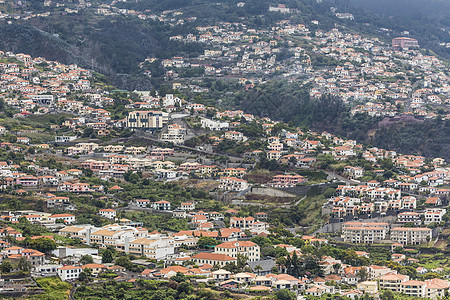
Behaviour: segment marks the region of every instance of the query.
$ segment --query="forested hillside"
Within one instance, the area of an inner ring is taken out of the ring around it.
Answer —
[[[273,82],[250,91],[241,93],[235,96],[235,105],[251,113],[261,116],[267,116],[273,119],[289,122],[293,125],[311,128],[320,131],[324,130],[352,139],[364,142],[380,148],[398,151],[404,153],[420,155],[428,157],[442,157],[450,160],[450,121],[436,120],[424,120],[412,118],[404,118],[400,117],[393,120],[383,120],[379,117],[371,117],[366,114],[357,114],[351,117],[349,106],[345,105],[339,98],[328,96],[317,99],[310,99],[307,87],[300,88],[295,84],[289,84],[281,82]]]
[[[418,39],[420,44],[424,47],[432,50],[437,54],[448,60],[450,59],[450,49],[444,44],[450,42],[450,37],[449,33],[450,27],[450,1],[442,0],[381,0],[377,1],[365,0],[351,0],[347,2],[349,7],[355,7],[350,10],[358,12],[363,9],[370,13],[374,13],[376,17],[371,19],[372,24],[381,27],[394,30],[388,34],[394,35],[402,33],[404,31],[408,31],[411,37]]]

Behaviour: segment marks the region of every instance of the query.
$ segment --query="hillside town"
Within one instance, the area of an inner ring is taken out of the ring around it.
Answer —
[[[204,49],[202,54],[196,57],[179,55],[164,60],[154,57],[148,57],[138,65],[144,74],[152,78],[158,75],[153,71],[155,62],[163,68],[163,79],[175,89],[196,94],[206,93],[211,89],[203,78],[221,78],[249,89],[275,78],[291,82],[297,82],[301,85],[312,85],[310,96],[317,99],[324,95],[334,95],[353,105],[352,114],[366,113],[372,116],[387,116],[391,117],[406,114],[431,119],[439,118],[448,119],[448,114],[442,114],[442,108],[449,103],[449,92],[447,68],[443,61],[428,51],[420,50],[418,41],[409,37],[409,31],[399,32],[404,36],[393,38],[391,43],[375,37],[362,36],[349,30],[343,26],[336,27],[328,31],[318,29],[319,21],[313,20],[309,23],[296,23],[290,18],[301,12],[279,4],[269,7],[267,14],[280,14],[284,17],[271,28],[258,29],[249,27],[245,22],[237,23],[220,22],[210,26],[197,26],[193,31],[183,35],[176,35],[169,38],[171,42],[201,45]],[[142,11],[120,8],[120,1],[110,4],[85,1],[75,4],[69,2],[48,0],[44,4],[44,11],[36,14],[29,12],[18,14],[5,13],[2,17],[13,22],[22,22],[36,18],[47,18],[53,15],[75,15],[87,12],[107,18],[112,16],[121,15],[139,19],[157,21],[165,25],[174,26],[188,24],[196,21],[196,17],[185,16],[182,10],[169,10],[158,13],[148,10]],[[335,12],[336,19],[353,20],[353,16],[346,12]],[[143,101],[138,107],[152,107],[152,101]],[[90,88],[77,81],[75,88],[83,90]],[[238,2],[237,8],[245,10],[245,2]],[[381,28],[380,32],[391,32],[386,28]]]
[[[58,276],[62,281],[111,280],[131,283],[139,279],[163,281],[188,275],[192,282],[238,293],[266,294],[287,289],[302,297],[336,294],[349,298],[378,297],[387,290],[409,296],[438,300],[448,294],[450,265],[441,251],[448,247],[448,222],[449,168],[445,159],[403,154],[367,146],[326,132],[315,132],[236,110],[222,110],[186,100],[179,94],[161,94],[142,91],[130,93],[103,89],[93,72],[76,66],[9,52],[0,52],[1,98],[5,112],[1,121],[0,184],[2,191],[1,237],[2,277],[21,270],[24,277],[13,284],[6,284],[0,293],[18,295],[29,292],[34,287],[25,279]],[[395,86],[388,87],[359,81],[363,98],[382,101],[389,92],[401,92],[405,96],[412,93],[427,102],[434,93],[439,101],[448,95],[448,87],[441,86],[444,74],[430,75],[430,89],[423,93],[406,89],[407,82],[399,80]],[[327,79],[332,78],[354,81],[351,63],[313,79],[320,91],[342,93],[349,95],[344,85]],[[318,217],[305,226],[282,218],[277,209],[289,210],[308,201],[313,204]],[[384,74],[389,55],[402,55],[412,63],[420,52],[413,50],[396,54],[374,46],[366,51],[388,58],[362,66],[367,74]],[[363,48],[373,41],[343,35],[336,30],[320,37],[317,51],[336,53],[340,39],[353,43],[359,40]],[[417,66],[427,72],[425,60]],[[257,46],[270,49],[269,43]]]
[[[119,80],[140,81],[139,75],[159,84],[158,88],[127,90],[115,86],[101,71],[99,62],[64,62],[0,48],[0,299],[287,299],[308,300],[341,299],[389,300],[450,299],[450,167],[446,145],[434,144],[442,158],[423,151],[410,152],[375,146],[376,133],[397,124],[424,124],[430,120],[439,125],[449,121],[450,88],[448,61],[426,48],[407,31],[378,28],[389,36],[388,40],[354,30],[349,25],[359,16],[331,6],[333,22],[322,28],[314,13],[305,18],[300,10],[283,3],[271,3],[264,16],[278,20],[269,28],[242,16],[234,22],[217,21],[213,24],[198,24],[190,9],[155,10],[126,8],[132,1],[70,1],[46,0],[31,9],[25,1],[0,2],[0,21],[12,26],[74,16],[108,20],[119,15],[129,22],[147,22],[178,34],[169,36],[170,58],[146,52],[132,67],[138,73],[116,75]],[[361,118],[361,128],[367,118],[378,118],[375,126],[367,127],[367,137],[359,139],[324,128],[300,125],[302,120],[285,122],[247,108],[257,101],[267,101],[265,110],[279,110],[277,104],[290,94],[264,98],[262,89],[281,82],[293,85],[313,104],[325,99],[339,99],[349,110],[336,126],[349,129],[351,118]],[[79,52],[61,42],[53,24],[44,35],[64,45],[64,51],[78,58]],[[248,3],[231,1],[232,8],[244,12]],[[397,141],[413,134],[394,130]],[[140,295],[140,291],[155,291],[154,296]],[[439,47],[450,48],[450,44],[441,41]],[[49,46],[33,43],[29,48]],[[428,131],[445,131],[446,126]]]

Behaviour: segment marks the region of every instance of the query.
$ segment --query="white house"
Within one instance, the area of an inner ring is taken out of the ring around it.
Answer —
[[[109,219],[114,219],[116,216],[116,210],[112,209],[103,209],[99,210],[100,217],[101,216]]]
[[[65,266],[58,269],[58,275],[62,281],[71,281],[76,280],[78,279],[81,272],[82,272],[82,268],[78,266]]]
[[[75,216],[70,214],[64,213],[62,214],[55,214],[48,217],[48,218],[50,221],[63,220],[65,224],[70,224],[76,221],[76,220]]]

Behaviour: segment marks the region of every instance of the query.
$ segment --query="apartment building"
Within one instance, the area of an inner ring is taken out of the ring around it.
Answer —
[[[342,237],[346,242],[359,243],[373,243],[376,241],[384,240],[388,232],[389,227],[389,223],[377,223],[349,222],[345,222],[342,227]]]
[[[87,238],[88,234],[88,231],[92,231],[92,229],[97,230],[94,226],[88,225],[76,225],[72,226],[67,226],[61,229],[59,232],[60,235],[68,237],[77,238],[81,240],[81,242],[88,244]]]
[[[431,299],[443,298],[445,294],[446,290],[448,292],[450,288],[450,281],[437,278],[433,278],[435,279],[431,279],[424,281],[426,282],[425,295],[419,297],[423,297]]]
[[[383,289],[388,289],[394,292],[401,292],[402,288],[401,284],[409,280],[409,276],[400,274],[389,273],[380,277],[379,280],[380,288]]]
[[[243,134],[243,133],[235,131],[227,131],[224,136],[225,138],[226,139],[238,141],[245,141],[246,139]]]
[[[267,154],[267,159],[270,160],[279,160],[282,156],[282,152],[275,150],[271,150],[273,151],[268,151]]]
[[[230,220],[230,227],[233,228],[249,229],[253,227],[255,221],[253,217],[246,217],[242,218],[238,217],[231,217]]]
[[[223,171],[224,176],[227,177],[232,177],[241,178],[247,173],[247,169],[243,168],[225,168]]]
[[[224,190],[231,191],[241,191],[247,189],[249,186],[247,181],[243,179],[232,177],[221,177],[219,180],[220,186],[219,184],[219,188]]]
[[[131,111],[127,116],[125,120],[125,126],[129,128],[138,129],[159,129],[163,127],[166,122],[166,118],[161,111]]]
[[[398,227],[391,229],[391,239],[392,241],[400,243],[404,245],[408,244],[410,245],[414,245],[418,244],[425,243],[431,240],[432,236],[432,230],[428,228],[413,228]]]
[[[260,260],[260,246],[250,241],[236,241],[234,242],[227,242],[217,245],[214,249],[214,253],[221,254],[225,254],[236,259],[238,254],[240,254],[247,257],[248,261],[252,262]]]
[[[173,238],[161,238],[163,237],[155,238],[147,238],[145,237],[125,242],[125,252],[128,254],[133,254],[139,256],[144,256],[148,258],[155,259],[164,259],[168,255],[174,254],[175,248],[175,242]]]
[[[69,156],[92,152],[98,149],[99,149],[99,145],[96,143],[89,143],[85,142],[87,143],[78,143],[74,146],[70,147],[67,148],[67,153]]]
[[[399,38],[394,38],[392,41],[392,46],[395,50],[399,50],[413,48],[418,48],[419,46],[418,42],[416,39],[404,37],[397,37]]]
[[[135,227],[114,224],[110,225],[107,225],[101,228],[93,228],[86,232],[86,242],[88,245],[95,244],[105,249],[107,246],[111,246],[115,248],[119,251],[125,251],[125,242],[131,240],[139,238],[148,236],[148,230],[144,228],[140,227]]]
[[[282,188],[287,187],[292,187],[296,186],[296,185],[306,181],[306,178],[300,175],[275,175],[272,180],[268,185],[272,187]]]
[[[397,271],[391,269],[385,266],[374,265],[370,265],[372,266],[367,267],[367,271],[369,275],[369,278],[373,280],[378,279],[383,276],[389,274],[397,274]]]
[[[413,223],[414,225],[418,225],[421,223],[420,214],[416,212],[402,212],[404,213],[399,213],[397,216],[397,222],[400,223],[404,224],[409,223]]]
[[[427,283],[423,281],[413,280],[407,280],[409,281],[402,282],[400,286],[401,288],[399,292],[406,295],[414,297],[425,297],[426,293],[426,291]]]
[[[427,225],[433,223],[439,223],[441,222],[443,217],[446,213],[446,209],[427,209],[425,213],[424,214],[424,224]]]
[[[381,227],[373,226],[356,226],[354,227],[350,227],[343,229],[342,234],[343,239],[347,242],[358,243],[373,243],[376,241],[384,240],[386,238],[387,230]]]

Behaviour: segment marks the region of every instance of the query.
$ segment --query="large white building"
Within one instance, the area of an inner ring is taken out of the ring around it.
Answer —
[[[155,259],[164,259],[168,255],[174,254],[175,246],[175,242],[173,238],[145,238],[145,237],[130,241],[126,241],[125,246],[125,252],[128,254],[133,254],[139,256],[144,256],[148,258]]]
[[[221,177],[219,180],[220,186],[219,184],[219,188],[224,190],[231,191],[241,191],[247,189],[249,186],[247,181],[243,179],[232,177]]]
[[[127,116],[125,122],[126,127],[136,129],[159,129],[163,127],[167,120],[167,116],[166,118],[161,111],[131,111]]]
[[[82,272],[82,268],[78,266],[65,266],[58,269],[58,275],[62,281],[73,281],[78,279],[81,272]]]
[[[225,242],[214,247],[214,253],[221,254],[225,254],[236,259],[238,254],[248,257],[246,258],[251,262],[260,260],[260,248],[257,244],[250,241],[236,241],[232,242]]]
[[[391,229],[391,240],[405,245],[409,244],[412,245],[418,244],[425,243],[431,240],[432,236],[432,230],[428,228],[413,228],[399,227]]]
[[[346,242],[359,243],[373,243],[385,239],[389,229],[389,223],[376,223],[348,222],[343,224],[342,229],[342,237]]]

